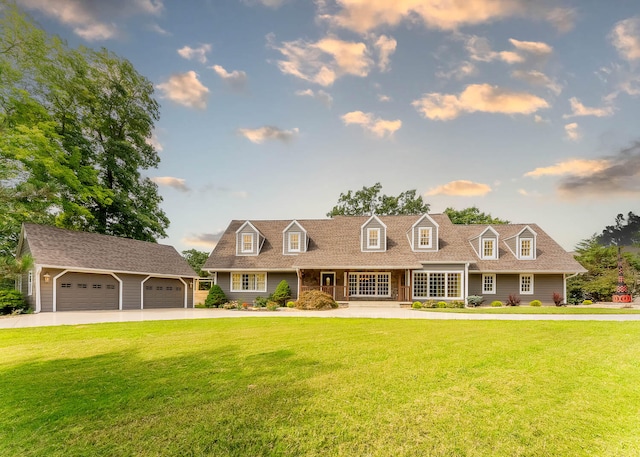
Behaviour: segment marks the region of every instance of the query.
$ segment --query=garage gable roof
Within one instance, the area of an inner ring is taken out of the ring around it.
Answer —
[[[70,230],[49,226],[26,223],[23,227],[20,244],[27,243],[35,264],[53,267],[72,268],[171,276],[197,277],[197,275],[186,261],[172,246],[106,235]]]

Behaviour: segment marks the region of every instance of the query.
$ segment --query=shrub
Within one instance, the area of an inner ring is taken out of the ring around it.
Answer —
[[[294,301],[288,301],[286,304],[287,307],[290,308],[295,308],[295,306],[296,306]]]
[[[447,302],[443,301],[438,301],[437,304],[437,308],[447,308]]]
[[[589,305],[593,304],[593,301],[591,300],[587,300],[589,299],[585,300],[581,303],[584,305]]]
[[[467,297],[467,303],[472,306],[480,306],[484,301],[484,296],[471,295]]]
[[[211,287],[205,300],[204,305],[207,308],[215,308],[219,307],[227,302],[227,298],[224,292],[220,286],[214,283]]]
[[[23,313],[28,310],[28,305],[25,300],[21,292],[17,290],[11,289],[4,290],[0,290],[0,314]]]
[[[263,308],[267,306],[269,301],[268,299],[260,296],[259,296],[255,298],[254,302],[254,306],[259,308]]]
[[[412,305],[412,308],[415,309],[419,309],[423,308],[423,304],[422,303],[418,301],[414,301]]]
[[[448,307],[453,308],[464,308],[465,306],[465,305],[464,301],[462,301],[456,300],[458,301],[453,301],[449,303]]]
[[[339,306],[330,295],[318,290],[309,290],[301,293],[299,298],[296,303],[296,308],[308,310],[320,310],[336,308]]]
[[[437,308],[437,302],[434,300],[428,300],[423,303],[423,307],[426,308]]]
[[[557,292],[553,292],[553,301],[556,306],[562,306],[564,301],[564,299],[561,294]]]
[[[240,306],[238,302],[236,301],[230,301],[225,303],[221,306],[225,309],[239,309]]]
[[[529,305],[533,307],[538,307],[542,306],[542,302],[541,301],[536,299],[530,302]]]
[[[271,311],[275,311],[279,308],[279,304],[277,302],[273,301],[269,301],[266,306],[267,310]]]
[[[516,294],[509,294],[509,295],[506,302],[506,306],[519,306],[521,302],[521,298]]]
[[[493,301],[491,303],[492,308],[493,307],[502,307],[503,305],[503,303],[501,301],[497,300]]]
[[[284,305],[287,300],[291,298],[292,294],[290,286],[286,280],[282,280],[278,285],[273,293],[270,298],[274,301],[279,305]]]

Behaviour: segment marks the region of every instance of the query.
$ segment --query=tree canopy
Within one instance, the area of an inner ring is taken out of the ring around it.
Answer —
[[[640,216],[636,215],[632,212],[628,212],[626,220],[624,214],[618,214],[613,225],[607,226],[597,238],[598,242],[605,245],[629,246],[640,243]]]
[[[189,264],[199,276],[203,277],[208,275],[208,273],[202,271],[202,268],[209,256],[207,252],[196,250],[198,249],[190,249],[182,251],[182,255]]]
[[[489,214],[480,211],[475,205],[474,206],[460,210],[456,210],[451,207],[446,208],[444,212],[454,224],[509,224],[510,221],[493,217]]]
[[[372,214],[383,215],[417,215],[429,212],[429,204],[425,203],[421,196],[416,196],[416,190],[408,190],[394,197],[381,194],[382,186],[379,182],[370,187],[364,187],[360,190],[354,191],[349,190],[347,193],[341,193],[337,203],[326,216],[331,217],[342,215],[347,216],[356,216]]]
[[[135,71],[131,63],[104,49],[70,48],[57,37],[48,36],[11,2],[0,0],[0,256],[14,254],[21,223],[27,221],[151,241],[165,236],[169,221],[159,205],[162,200],[154,183],[141,175],[141,171],[158,166],[159,156],[149,143],[154,123],[159,118],[159,107],[153,96],[153,84]]]

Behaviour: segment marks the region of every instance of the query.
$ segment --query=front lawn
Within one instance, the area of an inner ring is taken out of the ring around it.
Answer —
[[[23,456],[511,456],[640,456],[640,322],[552,322],[444,321],[364,319],[250,318],[109,324],[0,330],[0,456]]]
[[[597,307],[597,305],[580,307],[572,306],[564,306],[560,307],[552,306],[547,306],[535,307],[523,305],[524,306],[494,307],[483,306],[472,308],[421,308],[422,311],[457,313],[480,314],[640,314],[640,309],[625,308],[619,307],[615,308]]]

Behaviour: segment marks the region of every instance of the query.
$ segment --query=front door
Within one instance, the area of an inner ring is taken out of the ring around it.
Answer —
[[[335,272],[321,272],[321,282],[320,286],[322,291],[329,294],[335,299],[336,296],[335,291],[335,284],[336,276]]]

